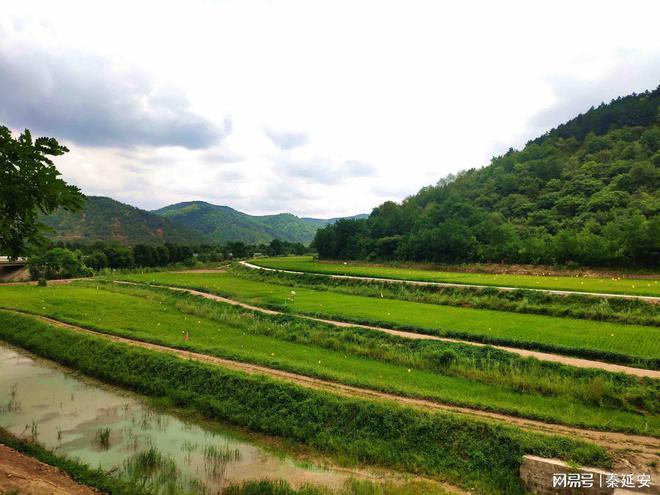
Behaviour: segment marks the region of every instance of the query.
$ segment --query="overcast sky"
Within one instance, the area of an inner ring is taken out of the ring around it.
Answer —
[[[387,199],[398,201],[450,173],[487,164],[491,156],[516,146],[602,101],[660,84],[660,3],[656,1],[395,1],[207,1],[0,1],[0,124],[58,138],[72,150],[56,162],[66,178],[88,194],[105,195],[149,210],[185,200],[204,200],[254,214],[289,212],[305,216],[329,217],[367,212]]]

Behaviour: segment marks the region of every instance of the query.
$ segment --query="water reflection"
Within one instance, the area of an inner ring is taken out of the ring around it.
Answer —
[[[35,440],[61,454],[77,458],[88,465],[113,471],[124,478],[152,481],[166,493],[173,488],[172,483],[192,493],[215,493],[227,484],[253,479],[287,479],[294,485],[312,483],[339,489],[349,477],[349,473],[296,462],[291,456],[275,453],[227,431],[217,431],[156,410],[132,395],[65,372],[61,368],[0,344],[0,426],[21,437]]]

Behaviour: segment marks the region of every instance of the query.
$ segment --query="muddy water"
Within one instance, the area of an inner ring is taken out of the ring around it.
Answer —
[[[237,433],[187,421],[153,408],[134,395],[76,376],[53,364],[0,344],[0,426],[23,438],[35,438],[46,447],[64,455],[76,458],[91,466],[115,471],[119,477],[137,476],[131,468],[131,460],[153,448],[175,464],[178,482],[196,493],[214,493],[230,483],[253,479],[287,479],[296,487],[307,483],[339,488],[352,476],[349,472],[302,463],[290,455],[276,452],[259,445],[259,441]],[[109,429],[107,441],[102,433]]]

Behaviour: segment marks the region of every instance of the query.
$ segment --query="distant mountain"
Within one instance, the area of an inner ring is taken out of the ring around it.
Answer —
[[[292,242],[307,244],[313,239],[317,230],[324,226],[336,222],[337,218],[329,219],[303,218],[288,213],[260,216],[255,216],[240,212],[227,206],[215,205],[201,201],[194,201],[173,204],[152,212],[183,226],[193,229],[215,242],[241,241],[248,244],[268,243],[275,238]],[[363,218],[367,215],[358,215],[350,218]]]
[[[106,197],[88,196],[84,208],[77,212],[71,212],[60,210],[50,215],[42,217],[41,221],[55,231],[47,236],[56,241],[74,241],[91,242],[99,240],[106,241],[116,241],[123,244],[132,245],[141,243],[150,244],[161,244],[165,242],[193,244],[205,242],[206,238],[201,234],[153,213],[134,207]]]

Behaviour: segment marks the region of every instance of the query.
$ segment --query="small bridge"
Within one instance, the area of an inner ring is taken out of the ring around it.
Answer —
[[[6,256],[0,256],[0,282],[19,281],[29,279],[29,274],[26,265],[26,258],[17,258],[13,260]]]

